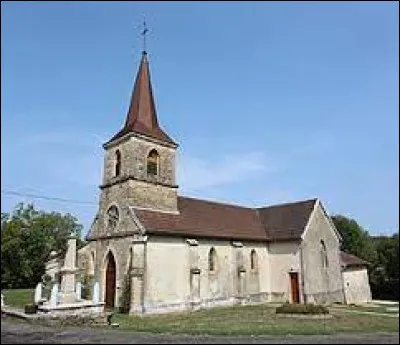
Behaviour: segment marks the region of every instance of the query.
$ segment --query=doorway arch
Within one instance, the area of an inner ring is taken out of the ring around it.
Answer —
[[[105,307],[110,308],[114,308],[115,304],[116,281],[116,265],[114,256],[110,250],[107,255],[106,262],[106,270],[105,293]]]

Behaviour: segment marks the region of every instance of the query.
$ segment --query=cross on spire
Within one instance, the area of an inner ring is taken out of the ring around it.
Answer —
[[[163,131],[158,123],[156,108],[150,77],[149,63],[145,49],[145,36],[148,30],[144,21],[143,24],[143,31],[140,32],[143,37],[143,49],[139,69],[135,80],[128,112],[124,126],[120,131],[111,138],[108,143],[120,138],[129,133],[137,133],[154,138],[162,142],[171,144],[176,146],[177,144]]]
[[[146,35],[148,31],[145,20],[143,22],[143,29],[141,33],[141,34],[143,37],[143,53],[146,53]]]

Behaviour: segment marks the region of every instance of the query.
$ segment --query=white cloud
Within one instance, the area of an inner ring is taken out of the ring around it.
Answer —
[[[24,135],[14,148],[21,152],[27,152],[29,157],[24,163],[25,167],[34,174],[39,174],[46,178],[52,185],[59,184],[70,186],[96,188],[101,182],[102,176],[104,151],[101,145],[106,141],[103,136],[78,130],[69,129],[62,132],[47,132]],[[186,150],[184,154],[180,154],[177,163],[177,181],[180,186],[180,193],[197,192],[207,192],[214,188],[242,182],[250,183],[259,178],[265,178],[266,174],[274,173],[277,169],[276,163],[267,158],[265,153],[257,151],[225,153],[221,156],[214,152],[205,159],[194,155]]]
[[[189,156],[183,156],[178,167],[178,180],[182,191],[189,192],[203,190],[211,187],[215,187],[252,179],[263,176],[267,173],[275,172],[277,167],[266,160],[265,154],[261,152],[247,152],[241,153],[225,155],[221,157],[211,157],[207,160]]]
[[[52,185],[60,183],[67,185],[72,183],[76,185],[90,187],[96,186],[101,182],[101,178],[103,158],[103,150],[102,145],[105,141],[100,135],[71,130],[60,132],[46,132],[24,135],[13,148],[15,155],[24,153],[26,157],[23,163],[25,168],[35,174],[46,176]]]

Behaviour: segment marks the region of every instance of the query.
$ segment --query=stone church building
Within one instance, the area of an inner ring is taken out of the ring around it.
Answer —
[[[150,78],[148,56],[143,52],[135,82],[125,123],[122,129],[103,145],[105,151],[103,180],[100,189],[99,209],[86,239],[89,243],[77,253],[80,265],[92,279],[99,282],[101,296],[108,307],[120,307],[123,291],[129,281],[130,313],[149,313],[191,309],[221,305],[275,301],[283,302],[316,303],[346,302],[339,248],[341,238],[320,200],[314,199],[257,208],[253,208],[180,196],[176,175],[176,156],[179,145],[160,127]]]

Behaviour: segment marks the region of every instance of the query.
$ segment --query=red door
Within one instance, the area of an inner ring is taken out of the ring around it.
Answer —
[[[296,272],[290,272],[289,275],[290,275],[291,289],[292,299],[292,303],[299,303],[300,301],[299,290],[298,273]]]
[[[116,273],[115,275],[116,267],[115,262],[113,254],[109,252],[107,257],[106,278],[105,299],[105,306],[109,308],[113,308],[114,306],[115,295],[116,279]]]

